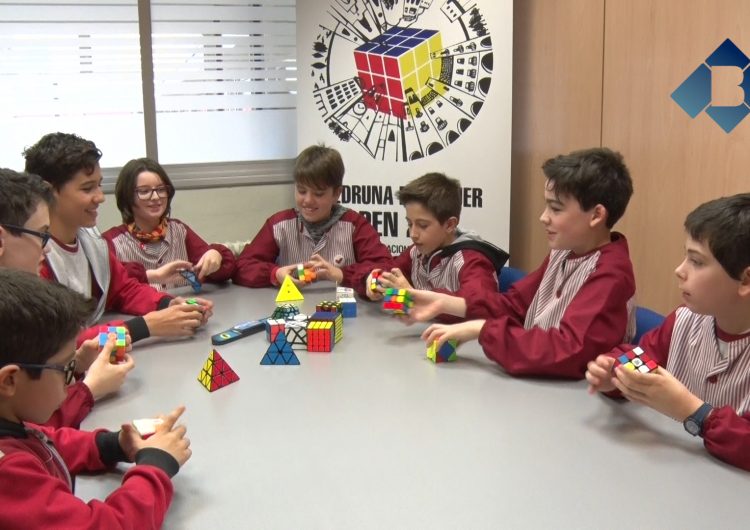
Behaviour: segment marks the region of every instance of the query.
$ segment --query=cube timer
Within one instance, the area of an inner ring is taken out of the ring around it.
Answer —
[[[457,359],[456,351],[457,347],[457,340],[447,340],[438,350],[437,345],[437,341],[435,341],[428,347],[426,356],[435,363],[446,362],[451,362]]]
[[[355,49],[354,57],[363,95],[363,102],[366,107],[403,119],[407,119],[407,107],[412,117],[421,104],[421,100],[431,91],[436,90],[427,85],[428,78],[440,79],[442,60],[438,53],[442,51],[442,39],[439,31],[395,26]],[[445,90],[442,86],[438,90]]]
[[[298,264],[296,272],[297,279],[307,284],[312,282],[316,280],[316,274],[314,270],[304,267],[303,264]]]
[[[343,318],[352,318],[357,316],[357,303],[356,298],[352,297],[347,298],[342,298],[339,300],[342,304]]]
[[[383,309],[397,316],[407,315],[414,304],[410,294],[405,289],[387,288],[384,294],[383,305]]]
[[[116,336],[115,343],[115,347],[112,351],[110,357],[110,363],[115,364],[124,361],[127,347],[127,342],[126,338],[127,330],[124,326],[99,326],[99,350],[101,351],[107,342],[110,334],[114,333]]]
[[[640,347],[637,347],[632,350],[620,355],[615,358],[615,362],[613,369],[621,365],[626,369],[633,371],[637,370],[642,373],[647,373],[655,370],[658,366],[656,362]]]

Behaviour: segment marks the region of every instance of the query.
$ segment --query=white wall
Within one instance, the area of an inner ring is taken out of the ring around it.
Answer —
[[[185,222],[208,242],[228,242],[249,240],[256,234],[267,217],[280,210],[293,206],[293,186],[288,184],[250,186],[227,188],[187,190],[178,190],[172,204],[172,216]],[[98,227],[103,231],[114,225],[121,224],[120,214],[116,207],[114,196],[107,193],[106,201],[100,208]]]

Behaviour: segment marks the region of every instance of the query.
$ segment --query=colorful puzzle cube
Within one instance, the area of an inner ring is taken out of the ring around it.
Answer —
[[[407,315],[414,304],[410,294],[404,289],[388,288],[385,290],[382,308],[386,311],[394,315],[399,316]]]
[[[300,362],[286,338],[285,333],[281,332],[276,335],[275,341],[270,345],[260,363],[262,365],[299,365]]]
[[[343,314],[341,313],[327,312],[319,311],[310,316],[310,321],[321,321],[332,322],[333,324],[334,341],[337,343],[343,338]]]
[[[298,350],[303,350],[307,349],[307,321],[301,321],[294,320],[286,322],[285,333],[288,343],[291,345],[292,349]]]
[[[368,108],[403,119],[407,119],[407,114],[416,115],[419,107],[432,90],[445,91],[444,87],[431,89],[426,82],[431,78],[440,79],[443,60],[438,53],[443,49],[440,31],[394,26],[354,50],[354,58],[363,95],[363,103]]]
[[[265,321],[266,331],[266,337],[269,342],[274,342],[275,339],[278,333],[282,333],[285,332],[286,321],[282,319],[269,319]]]
[[[340,300],[342,307],[342,313],[344,318],[352,318],[357,316],[357,305],[356,298],[352,297],[348,298],[341,298]]]
[[[239,380],[238,375],[234,371],[226,362],[214,348],[209,355],[198,377],[198,380],[204,388],[211,392],[221,388]]]
[[[308,324],[307,331],[307,350],[310,352],[331,352],[335,344],[334,335],[334,323],[330,321],[311,320]]]
[[[296,275],[297,279],[307,284],[315,281],[317,277],[315,272],[313,269],[305,268],[303,264],[297,264]]]
[[[273,312],[271,316],[272,319],[279,319],[288,320],[293,319],[295,315],[299,314],[299,309],[296,305],[290,304],[283,304],[276,307]]]
[[[99,351],[101,351],[106,344],[110,334],[115,334],[115,346],[110,355],[110,363],[115,364],[124,361],[127,348],[127,341],[126,337],[127,333],[127,328],[123,326],[99,326]]]
[[[615,360],[614,368],[621,365],[626,369],[633,371],[636,370],[643,373],[647,373],[656,369],[658,365],[642,348],[637,347],[616,357]]]
[[[447,340],[438,350],[437,345],[437,341],[435,341],[428,347],[426,356],[435,363],[446,362],[451,362],[457,359],[456,351],[457,347],[457,340]]]
[[[340,301],[323,301],[316,305],[316,311],[325,312],[343,312],[343,307]]]
[[[369,288],[371,292],[375,292],[380,285],[381,287],[380,276],[382,275],[382,271],[376,270],[371,273],[370,278],[370,283]]]

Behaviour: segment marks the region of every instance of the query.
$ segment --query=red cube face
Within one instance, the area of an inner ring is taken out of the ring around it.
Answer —
[[[392,98],[400,100],[404,99],[401,85],[400,81],[393,79],[387,79],[388,94]]]
[[[368,57],[368,61],[370,66],[369,70],[375,74],[379,74],[381,75],[385,73],[383,62],[383,58],[377,55],[370,54]]]
[[[377,99],[377,107],[380,112],[386,113],[390,113],[391,110],[389,97],[381,96]]]
[[[360,52],[354,52],[355,63],[358,70],[363,71],[369,71],[369,63],[367,58],[367,54]]]
[[[400,79],[400,73],[399,64],[397,59],[392,57],[384,57],[384,71],[387,76],[395,78]]]

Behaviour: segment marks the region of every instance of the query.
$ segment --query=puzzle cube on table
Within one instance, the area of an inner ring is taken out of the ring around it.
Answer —
[[[316,311],[327,312],[336,312],[340,313],[343,312],[343,307],[341,302],[337,300],[338,301],[323,301],[316,305]]]
[[[293,320],[291,321],[287,321],[284,332],[286,336],[287,342],[291,345],[292,349],[298,350],[303,350],[307,349],[307,320],[301,321]]]
[[[205,389],[212,392],[239,380],[238,376],[215,349],[213,349],[206,360],[202,369],[198,376],[198,380]]]
[[[265,321],[266,331],[266,337],[269,342],[273,342],[275,339],[277,334],[285,331],[286,321],[282,319],[269,319]]]
[[[299,308],[292,304],[283,304],[276,307],[273,312],[271,316],[272,319],[277,319],[290,320],[300,312]]]
[[[457,340],[448,340],[439,348],[437,348],[437,341],[435,341],[428,347],[426,356],[435,363],[446,362],[451,362],[457,359],[456,351],[457,347]]]
[[[124,361],[127,348],[127,341],[126,337],[127,333],[127,328],[123,326],[99,326],[99,351],[101,351],[106,344],[110,334],[115,334],[115,346],[110,355],[110,363],[115,364]]]
[[[332,322],[333,324],[334,341],[337,343],[343,338],[343,313],[338,313],[318,311],[310,317],[310,321],[321,321]]]
[[[315,281],[317,277],[315,271],[309,268],[305,268],[303,264],[297,264],[296,275],[297,279],[307,284]]]
[[[658,367],[657,363],[640,347],[633,348],[634,349],[619,355],[615,358],[615,362],[613,369],[621,365],[628,370],[646,373],[653,371]]]
[[[299,359],[294,352],[291,345],[288,341],[284,332],[279,332],[273,341],[269,346],[264,355],[260,363],[262,365],[300,365]]]
[[[357,305],[356,298],[352,297],[338,299],[341,303],[342,307],[342,314],[344,318],[351,318],[357,316]]]
[[[335,343],[334,336],[334,323],[331,321],[312,320],[308,323],[307,330],[307,352],[332,352]]]
[[[386,288],[384,295],[383,304],[382,306],[384,310],[398,316],[407,315],[414,304],[410,294],[409,294],[406,289]]]
[[[438,53],[443,49],[440,31],[421,29],[394,26],[354,50],[354,57],[363,97],[365,107],[403,119],[410,115],[415,116],[423,101],[433,90],[443,94],[448,90],[443,86],[432,88],[427,83],[430,78],[437,79],[441,78],[442,60]]]

